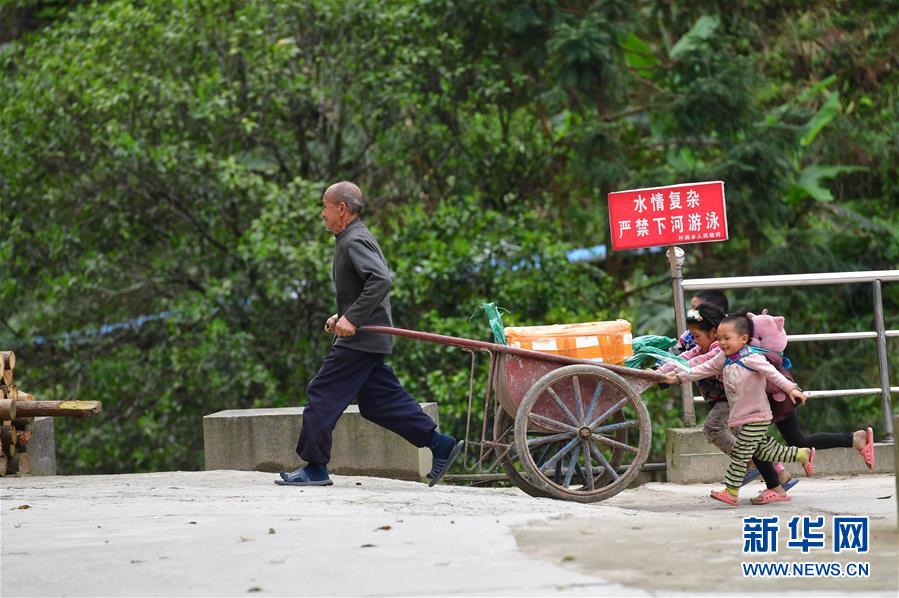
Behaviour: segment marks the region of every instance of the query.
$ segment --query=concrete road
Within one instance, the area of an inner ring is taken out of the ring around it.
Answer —
[[[854,477],[802,479],[791,491],[792,501],[762,506],[749,505],[747,500],[765,488],[760,481],[743,489],[743,507],[733,508],[708,498],[709,491],[721,485],[648,484],[603,502],[601,508],[621,507],[624,517],[571,517],[515,529],[515,534],[523,553],[556,563],[567,554],[574,569],[621,584],[663,594],[680,592],[685,594],[733,592],[749,595],[764,593],[780,594],[796,592],[816,594],[879,593],[894,597],[899,595],[895,479],[892,475],[866,475]],[[797,578],[743,577],[742,563],[839,563],[842,570],[849,564],[869,563],[868,577],[811,577]],[[743,517],[759,517],[778,516],[778,554],[743,555]],[[832,529],[834,516],[869,516],[869,553],[841,552],[835,555]],[[811,548],[807,554],[787,545],[791,538],[789,524],[792,516],[824,517],[824,549]],[[566,542],[544,542],[545,537],[567,538]]]
[[[0,592],[4,596],[143,596],[320,595],[389,596],[458,595],[501,596],[587,595],[600,596],[778,592],[897,595],[896,507],[893,476],[803,480],[793,492],[794,501],[766,507],[730,508],[705,499],[711,486],[646,485],[601,503],[587,505],[527,497],[515,489],[483,489],[443,486],[431,489],[421,484],[363,477],[336,477],[334,487],[301,489],[274,486],[271,473],[215,471],[103,476],[4,478],[0,482]],[[767,560],[870,561],[870,576],[862,579],[744,579],[740,570],[743,515],[780,515],[781,552]],[[805,557],[786,547],[787,521],[791,514],[825,515],[828,525],[834,514],[866,515],[871,518],[871,551],[866,555],[814,551]]]

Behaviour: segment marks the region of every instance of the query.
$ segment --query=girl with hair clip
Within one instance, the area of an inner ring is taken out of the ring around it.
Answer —
[[[722,291],[714,290],[699,290],[692,298],[690,304],[692,310],[697,310],[700,305],[709,304],[719,308],[723,315],[729,311],[729,303],[727,298]],[[689,328],[681,334],[677,342],[669,351],[676,355],[680,355],[685,352],[694,349],[697,345],[692,332]]]

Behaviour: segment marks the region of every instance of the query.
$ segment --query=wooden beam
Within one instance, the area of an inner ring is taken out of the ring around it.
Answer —
[[[57,416],[74,417],[85,417],[97,414],[102,410],[102,403],[99,401],[24,401],[17,403],[17,416],[19,417]]]

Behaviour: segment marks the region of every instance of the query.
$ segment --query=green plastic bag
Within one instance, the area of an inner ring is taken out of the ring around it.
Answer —
[[[493,302],[488,303],[482,303],[482,307],[485,311],[487,315],[490,327],[493,333],[495,343],[504,345],[507,344],[504,332],[500,310]]]
[[[634,338],[633,343],[633,356],[624,361],[624,366],[634,368],[642,368],[646,359],[654,359],[657,361],[672,362],[678,367],[689,370],[688,362],[684,359],[678,356],[672,354],[666,351],[678,341],[669,337],[653,335],[646,335]]]

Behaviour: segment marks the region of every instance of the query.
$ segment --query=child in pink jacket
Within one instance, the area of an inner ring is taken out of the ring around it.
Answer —
[[[813,474],[814,449],[783,446],[769,436],[767,432],[772,420],[772,414],[765,390],[768,379],[788,393],[791,400],[805,402],[805,396],[795,383],[784,377],[761,355],[751,352],[748,346],[752,333],[752,322],[743,314],[733,314],[723,319],[717,329],[718,344],[721,350],[689,372],[669,373],[666,382],[673,384],[678,381],[697,380],[721,373],[730,410],[728,426],[732,428],[740,427],[731,454],[731,461],[724,478],[725,490],[711,492],[711,497],[734,506],[738,505],[738,495],[746,470],[747,461],[754,456],[765,461],[800,462],[809,476]]]

